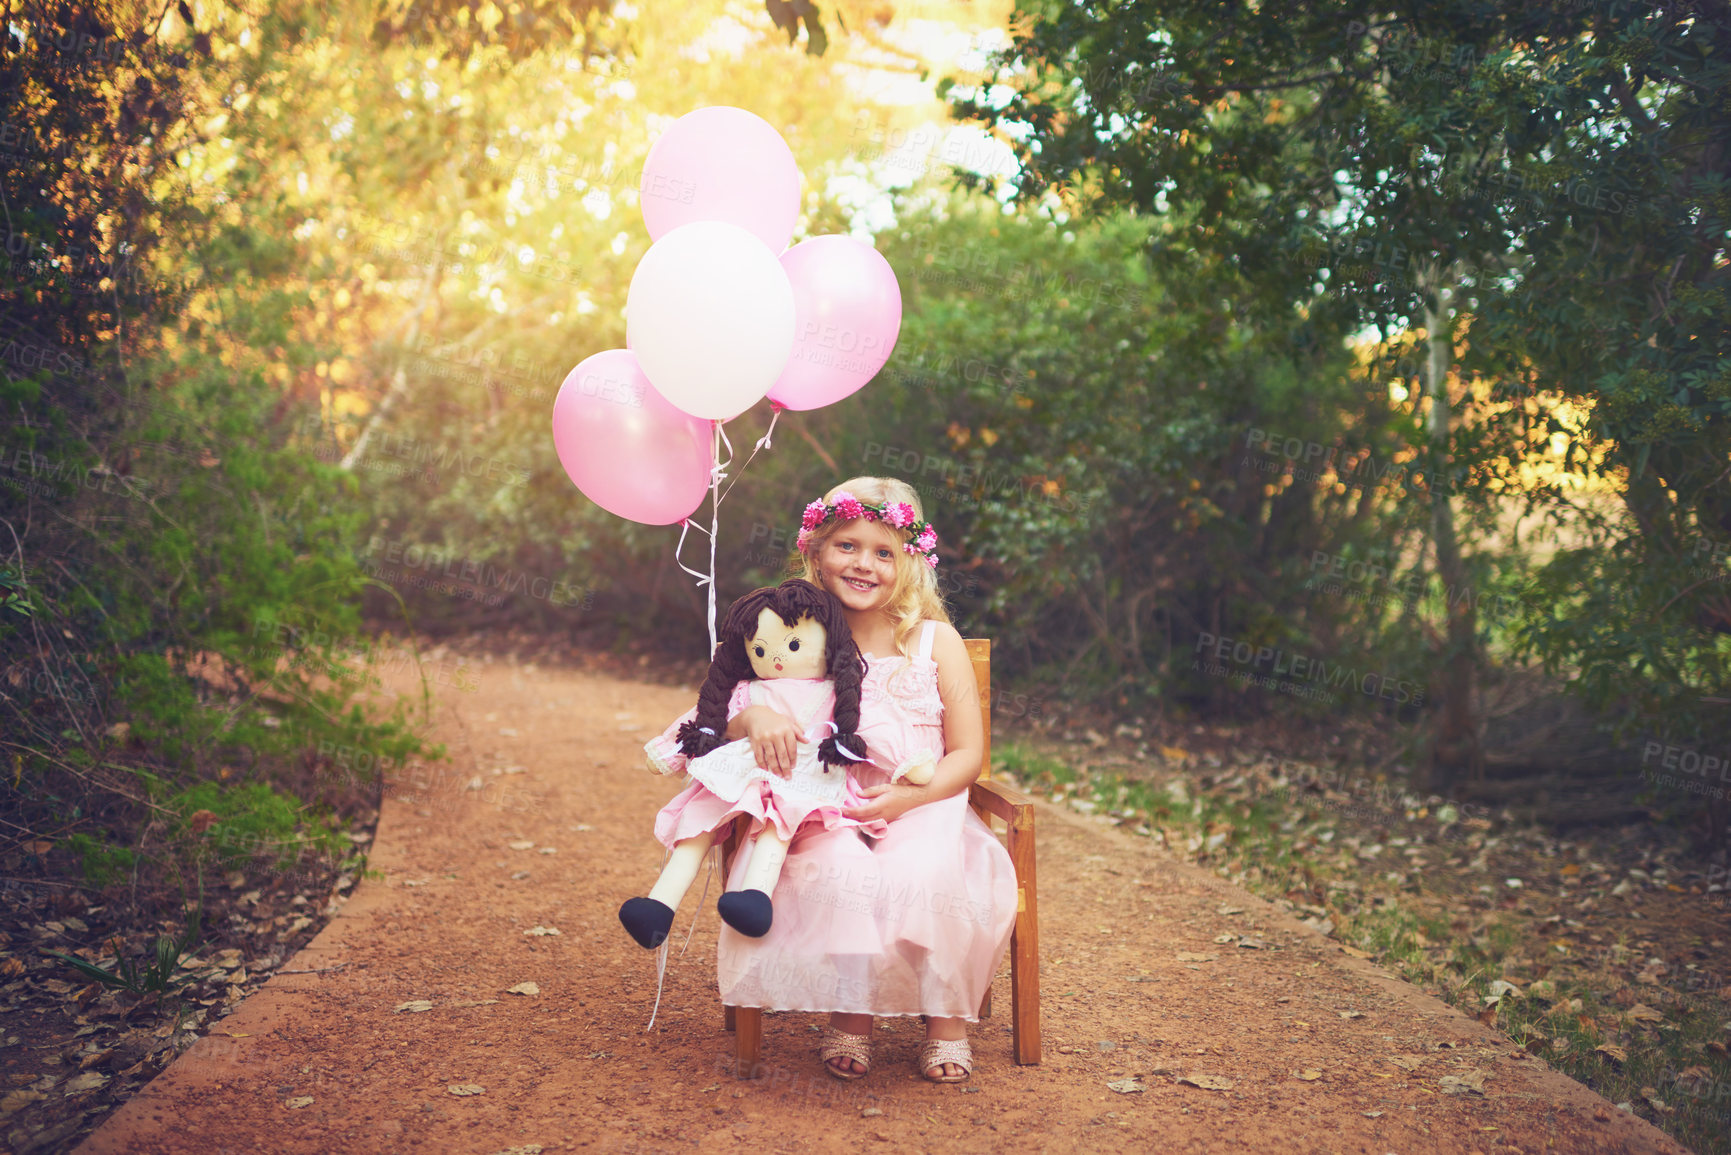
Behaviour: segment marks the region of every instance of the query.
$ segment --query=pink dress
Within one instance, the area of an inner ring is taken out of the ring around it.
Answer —
[[[969,806],[966,792],[914,808],[888,824],[885,836],[868,841],[858,829],[808,827],[794,839],[772,899],[776,913],[765,937],[747,938],[723,924],[718,945],[718,983],[723,1003],[780,1010],[958,1017],[977,1022],[979,1005],[1007,951],[1015,914],[1017,887],[1009,853]],[[894,769],[924,752],[943,756],[943,710],[931,648],[934,622],[925,623],[917,656],[868,657],[859,731],[871,761],[854,770],[861,787],[887,782]],[[737,886],[746,864],[742,855],[728,884]]]
[[[881,819],[867,822],[844,817],[842,811],[866,802],[852,773],[825,765],[817,756],[819,742],[831,732],[835,697],[832,680],[783,678],[739,681],[728,704],[728,719],[750,705],[766,705],[797,720],[807,740],[798,745],[798,762],[787,780],[756,767],[749,740],[739,739],[693,760],[678,751],[678,727],[696,716],[697,707],[680,716],[661,734],[644,745],[650,767],[662,773],[686,773],[693,780],[656,815],[655,836],[666,847],[707,831],[715,831],[741,813],[753,817],[752,835],[771,825],[785,841],[810,820],[825,829],[860,828],[880,836],[888,827]]]

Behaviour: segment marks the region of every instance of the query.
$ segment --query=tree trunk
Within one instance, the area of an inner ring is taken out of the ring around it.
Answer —
[[[1427,287],[1424,316],[1428,350],[1424,377],[1429,400],[1428,427],[1431,467],[1429,480],[1432,503],[1432,531],[1438,575],[1444,586],[1446,613],[1446,641],[1439,666],[1437,719],[1429,753],[1429,790],[1444,795],[1464,778],[1483,780],[1483,760],[1472,703],[1475,667],[1475,597],[1468,584],[1455,531],[1451,495],[1453,489],[1449,445],[1451,417],[1447,376],[1452,354],[1454,277],[1452,270],[1438,271]]]

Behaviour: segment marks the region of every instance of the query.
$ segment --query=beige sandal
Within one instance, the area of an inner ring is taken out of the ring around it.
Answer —
[[[827,1024],[823,1029],[820,1056],[828,1073],[838,1079],[849,1080],[863,1078],[869,1071],[872,1058],[872,1038],[870,1034],[854,1034],[841,1031]],[[848,1058],[864,1065],[866,1070],[839,1069],[830,1061],[836,1058]]]
[[[920,1049],[919,1063],[922,1075],[930,1081],[940,1083],[957,1083],[967,1080],[971,1074],[972,1060],[970,1042],[965,1038],[957,1040],[927,1039]],[[963,1073],[958,1076],[935,1075],[931,1073],[946,1063],[961,1066]]]

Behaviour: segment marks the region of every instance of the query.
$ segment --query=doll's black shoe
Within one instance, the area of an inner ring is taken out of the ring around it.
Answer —
[[[718,900],[717,909],[723,921],[740,933],[750,937],[762,937],[771,928],[773,913],[772,903],[769,895],[761,890],[749,889],[723,893]]]
[[[626,930],[639,945],[651,949],[659,947],[671,931],[675,911],[659,901],[644,897],[634,897],[627,900],[619,909],[619,917]]]

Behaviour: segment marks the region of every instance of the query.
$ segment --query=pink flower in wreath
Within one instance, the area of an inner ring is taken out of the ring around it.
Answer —
[[[937,536],[934,530],[928,527],[916,538],[915,543],[921,551],[928,552],[935,548],[937,541]]]
[[[801,553],[806,550],[807,544],[812,532],[811,528],[802,528],[799,532],[796,539],[796,547]]]
[[[883,518],[896,528],[905,528],[911,526],[914,522],[914,512],[911,506],[903,501],[887,505]]]
[[[928,554],[925,559],[929,567],[935,569],[938,564],[938,557],[934,554]]]
[[[806,506],[802,516],[802,529],[809,530],[816,528],[822,522],[826,513],[826,507],[822,501],[813,501]]]
[[[848,492],[842,491],[836,495],[834,504],[838,517],[842,519],[856,519],[862,517],[865,511],[863,506],[855,496]]]

